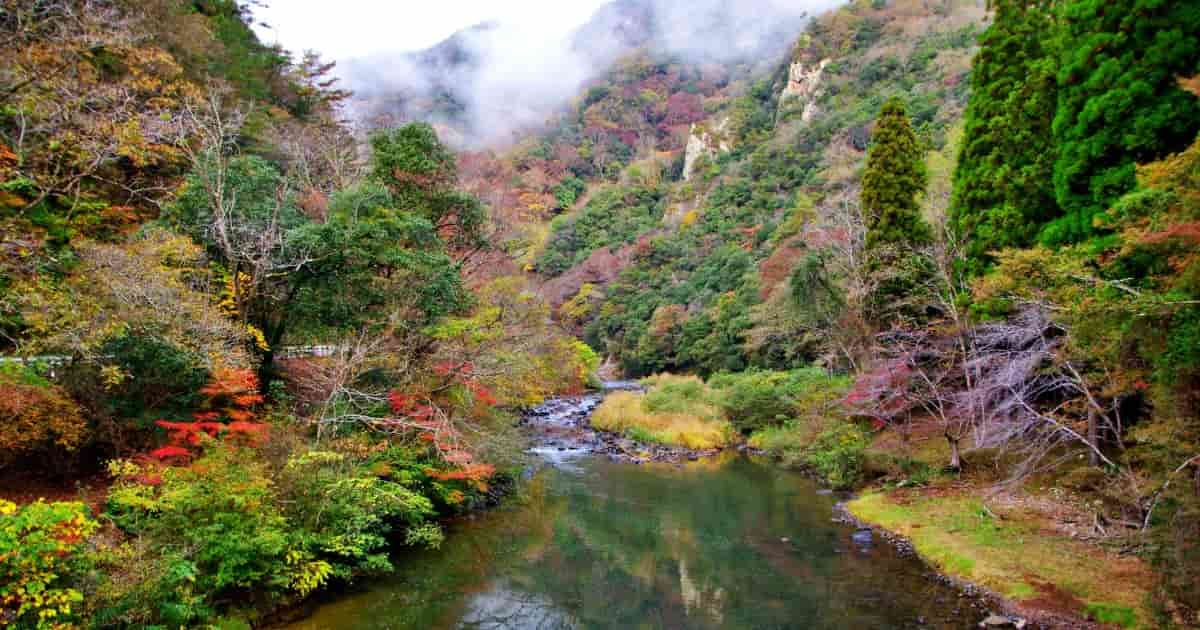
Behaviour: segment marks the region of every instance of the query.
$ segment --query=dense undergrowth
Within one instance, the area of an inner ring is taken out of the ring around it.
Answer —
[[[236,2],[64,0],[7,3],[1,12],[0,199],[0,450],[0,626],[26,628],[113,627],[246,627],[319,591],[395,570],[394,552],[407,546],[437,547],[443,539],[441,519],[490,505],[511,489],[521,460],[514,411],[557,393],[581,391],[597,367],[597,355],[549,321],[549,308],[508,265],[480,265],[503,257],[482,202],[458,188],[457,159],[426,123],[374,130],[361,148],[337,112],[345,95],[330,78],[331,65],[310,54],[298,59],[256,40],[247,8]]]

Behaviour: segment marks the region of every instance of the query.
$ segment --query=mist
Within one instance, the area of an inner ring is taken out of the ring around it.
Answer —
[[[572,28],[546,29],[528,16],[513,16],[467,28],[423,52],[383,53],[338,62],[343,85],[356,93],[348,112],[366,125],[389,124],[417,119],[436,123],[446,140],[459,146],[492,145],[510,140],[521,130],[540,125],[577,95],[586,82],[604,73],[616,59],[636,48],[647,48],[658,56],[694,63],[726,63],[743,61],[776,64],[800,34],[808,18],[842,3],[836,0],[618,0],[602,6],[586,23]]]

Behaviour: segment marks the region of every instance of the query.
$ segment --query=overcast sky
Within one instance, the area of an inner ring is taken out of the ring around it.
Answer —
[[[423,49],[442,40],[459,29],[492,19],[499,19],[548,34],[564,34],[572,27],[581,24],[600,6],[609,0],[334,0],[268,0],[268,6],[255,9],[256,22],[265,22],[269,27],[257,26],[260,37],[265,43],[279,43],[296,54],[307,49],[318,50],[324,58],[333,60],[353,58],[379,52]]]

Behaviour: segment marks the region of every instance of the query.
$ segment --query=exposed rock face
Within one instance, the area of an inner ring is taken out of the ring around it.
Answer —
[[[729,151],[731,147],[726,137],[725,133],[729,118],[722,118],[711,130],[705,129],[703,123],[692,125],[685,151],[685,158],[682,179],[687,182],[690,178],[696,162],[702,155],[710,158],[715,156],[717,152]]]
[[[780,96],[780,106],[797,106],[802,107],[801,120],[808,123],[816,112],[816,102],[824,69],[831,60],[823,58],[817,65],[807,66],[802,62],[796,62],[790,65],[788,81]]]

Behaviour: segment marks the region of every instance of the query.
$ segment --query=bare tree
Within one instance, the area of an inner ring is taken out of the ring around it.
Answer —
[[[232,179],[231,163],[236,154],[236,140],[244,123],[247,109],[243,106],[226,107],[223,88],[214,87],[200,100],[189,103],[187,109],[187,134],[179,139],[192,164],[195,179],[203,189],[209,212],[209,222],[204,231],[210,242],[214,243],[231,274],[231,289],[237,313],[244,325],[249,323],[253,302],[266,294],[270,283],[315,261],[315,255],[306,247],[293,240],[283,215],[291,210],[291,183],[284,177],[277,184],[273,206],[268,216],[249,216],[238,197],[239,191]]]

